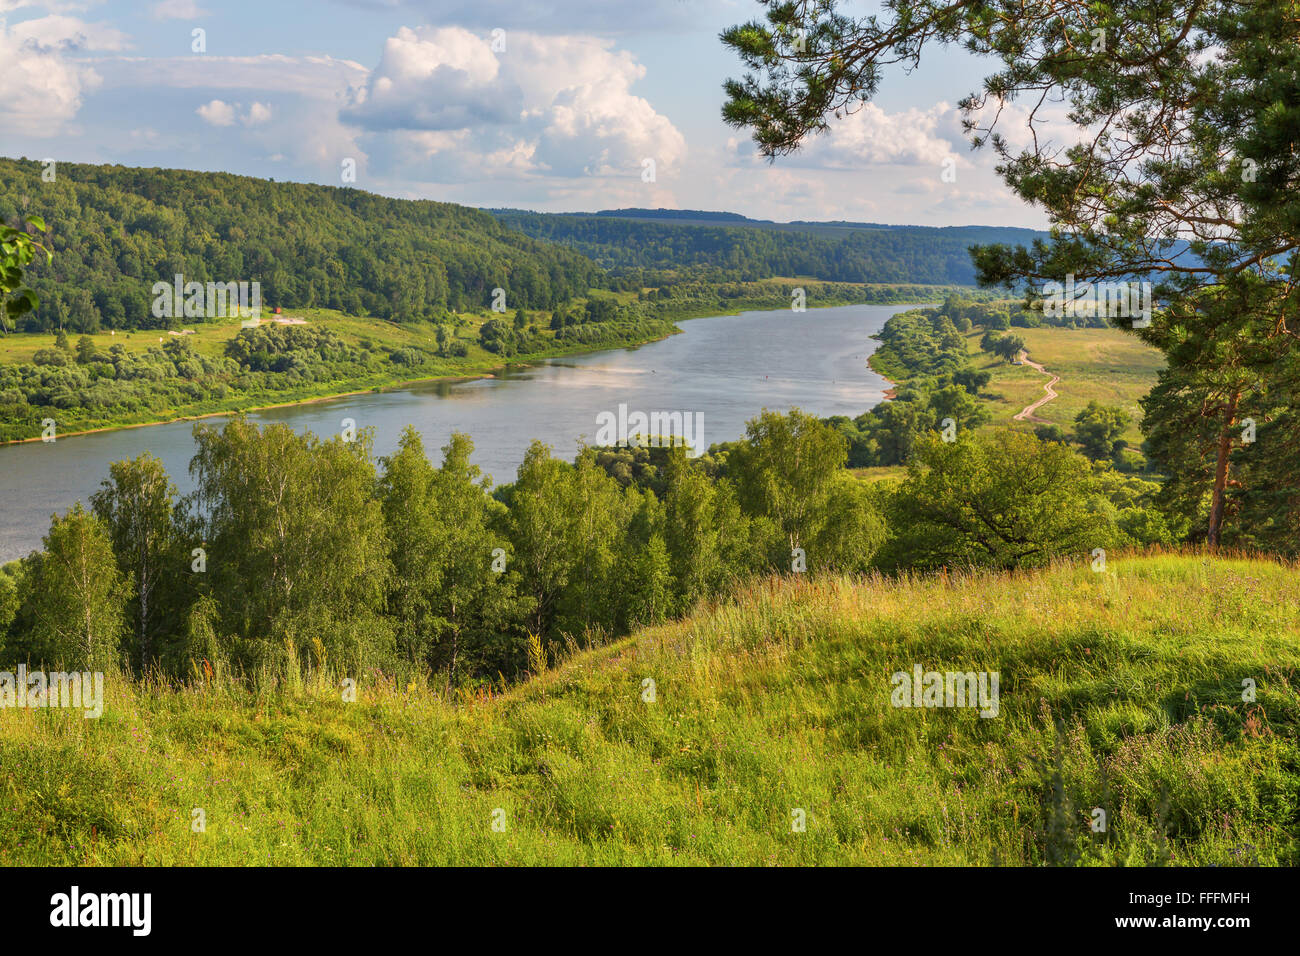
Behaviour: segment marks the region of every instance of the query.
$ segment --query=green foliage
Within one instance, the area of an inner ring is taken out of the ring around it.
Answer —
[[[901,490],[860,481],[843,470],[849,448],[841,428],[795,410],[783,415],[767,411],[749,423],[745,439],[693,459],[679,448],[584,449],[571,465],[534,442],[512,482],[492,492],[470,461],[473,445],[467,435],[453,434],[438,468],[427,459],[419,434],[409,428],[377,473],[366,434],[323,441],[281,426],[256,427],[240,416],[223,427],[196,425],[195,495],[180,502],[156,458],[115,463],[84,521],[103,538],[110,580],[122,580],[113,648],[136,669],[192,678],[203,667],[259,683],[330,670],[356,675],[373,668],[421,680],[436,672],[447,688],[517,676],[527,670],[526,635],[534,634],[552,658],[576,641],[594,643],[682,614],[762,573],[829,573],[978,564],[1012,568],[1095,547],[1168,543],[1181,537],[1186,525],[1150,512],[1158,485],[1099,466],[1094,474],[1067,448],[1009,432],[949,445],[924,439]],[[39,604],[45,554],[23,562],[14,597],[23,608]],[[41,644],[28,609],[10,626],[9,654]],[[947,385],[928,399],[942,412],[945,398],[970,394]],[[67,600],[99,601],[85,580]]]
[[[501,529],[505,508],[490,496],[477,467],[468,462],[474,446],[468,436],[456,432],[443,450],[443,464],[435,470],[427,459],[420,436],[410,426],[403,432],[397,453],[381,460],[384,468],[378,492],[387,526],[393,572],[386,610],[396,629],[396,647],[409,664],[447,672],[447,683],[455,683],[462,673],[494,673],[518,667],[518,624],[529,609],[528,601],[519,595],[519,572],[511,567],[510,543]]]
[[[18,229],[5,225],[5,216],[0,215],[0,334],[6,334],[10,329],[10,322],[30,313],[40,305],[39,295],[31,289],[24,287],[24,270],[36,259],[38,251],[44,252],[47,265],[51,261],[52,251],[33,239],[26,227],[31,227],[42,233],[47,230],[42,218],[38,216],[28,216]]]
[[[874,96],[887,66],[920,67],[927,46],[957,44],[994,65],[979,89],[960,103],[973,146],[992,145],[1000,174],[1019,197],[1049,215],[1051,236],[1016,245],[999,242],[972,247],[979,283],[1021,292],[1030,311],[1051,296],[1046,284],[1150,282],[1151,321],[1138,322],[1128,307],[1108,318],[1164,351],[1169,363],[1144,410],[1151,456],[1171,478],[1165,505],[1201,522],[1206,543],[1263,544],[1290,553],[1300,552],[1300,474],[1294,441],[1254,442],[1234,437],[1251,425],[1294,435],[1300,368],[1294,350],[1294,283],[1300,239],[1300,116],[1292,106],[1300,47],[1300,23],[1291,0],[1155,0],[1146,3],[1061,5],[1052,2],[899,0],[879,15],[848,15],[837,0],[806,4],[762,0],[767,19],[733,27],[721,36],[751,72],[741,80],[728,80],[724,120],[751,131],[764,156],[793,153],[811,135]],[[1023,98],[1032,103],[1027,122],[1032,128],[1044,103],[1062,103],[1075,129],[1062,135],[1009,136],[997,128],[1006,104]]]
[[[1129,423],[1129,416],[1122,408],[1102,405],[1094,400],[1076,416],[1075,438],[1080,444],[1084,453],[1094,460],[1111,458],[1116,452],[1116,442]]]
[[[546,445],[532,444],[514,482],[500,491],[500,498],[508,510],[505,521],[522,578],[522,588],[533,606],[528,629],[555,639],[561,635],[625,631],[635,623],[661,620],[672,608],[674,572],[665,540],[663,508],[653,492],[616,481],[599,462],[596,449],[585,449],[572,466],[552,458]]]
[[[973,567],[1012,568],[1041,566],[1062,555],[1087,556],[1093,549],[1114,547],[1115,527],[1106,517],[1087,507],[1089,469],[1083,457],[1061,445],[1042,442],[1024,432],[1001,430],[985,435],[962,434],[952,443],[933,438],[922,441],[909,465],[908,475],[892,498],[888,520],[892,535],[880,560],[882,567],[923,569]]]
[[[728,473],[734,477],[742,504],[749,514],[771,519],[780,538],[771,557],[774,563],[783,563],[790,550],[798,548],[809,550],[826,526],[828,504],[835,481],[847,458],[847,443],[839,432],[795,408],[786,416],[767,410],[747,425],[747,441],[739,445],[728,459]]]
[[[824,524],[815,540],[811,556],[816,567],[851,572],[863,573],[875,566],[875,558],[887,539],[887,532],[884,503],[873,487],[841,472],[835,479],[826,499]]]
[[[0,655],[5,654],[7,635],[20,607],[19,584],[18,576],[21,570],[21,563],[12,561],[9,565],[0,566]]]
[[[1009,362],[1015,361],[1025,346],[1025,342],[1022,337],[1011,334],[1003,334],[990,330],[984,334],[980,341],[981,349],[996,355]]]
[[[902,464],[909,459],[918,440],[927,433],[942,430],[947,419],[959,430],[974,428],[987,420],[987,413],[976,399],[980,390],[989,382],[989,373],[974,370],[968,355],[965,340],[959,333],[952,316],[968,321],[970,313],[979,311],[979,304],[951,296],[941,309],[917,310],[894,314],[886,322],[878,336],[882,343],[869,362],[873,369],[899,383],[892,400],[883,402],[853,420],[838,416],[829,421],[848,441],[848,463],[852,468]]]
[[[11,658],[63,668],[96,671],[115,670],[120,660],[120,643],[125,621],[126,584],[117,567],[105,523],[78,504],[65,515],[53,519],[42,550],[25,559],[20,593],[23,601],[12,637],[5,649]]]
[[[167,625],[183,616],[194,589],[186,574],[190,561],[190,549],[186,547],[185,518],[179,511],[176,490],[158,459],[146,453],[131,461],[119,461],[110,465],[110,477],[91,498],[92,508],[106,530],[119,570],[128,585],[129,598],[126,609],[128,625],[122,657],[144,672],[163,655],[174,663],[171,646],[173,634]]]
[[[159,461],[148,456],[113,466],[86,519],[104,536],[127,625],[116,632],[114,648],[139,672],[160,671],[189,679],[201,664],[261,682],[330,668],[356,675],[368,668],[413,675],[440,672],[449,686],[522,673],[526,634],[535,633],[552,654],[574,639],[602,639],[688,611],[700,600],[717,596],[754,573],[791,570],[791,550],[803,548],[809,571],[866,570],[885,535],[880,505],[871,490],[843,472],[844,440],[834,429],[796,410],[785,416],[767,412],[750,424],[750,437],[723,454],[690,460],[681,448],[657,448],[633,473],[619,449],[585,449],[571,465],[534,442],[513,482],[491,493],[470,458],[474,446],[466,435],[453,434],[437,469],[427,460],[419,434],[408,428],[378,474],[370,458],[369,434],[323,441],[279,425],[260,428],[238,416],[223,427],[196,425],[195,494],[180,502]],[[33,604],[43,554],[25,562],[15,599]],[[8,650],[32,645],[31,613],[16,620]]]
[[[349,442],[342,435],[329,441],[295,434],[287,425],[256,426],[239,416],[220,429],[198,424],[194,430],[197,451],[191,464],[208,557],[203,589],[218,601],[222,633],[241,635],[229,657],[250,671],[265,668],[280,674],[301,661],[318,666],[328,660],[333,666],[353,670],[392,663],[392,625],[381,615],[391,572],[388,542],[381,505],[374,495],[376,478],[365,431]]]
[[[614,286],[630,289],[657,284],[669,276],[686,276],[715,284],[790,276],[805,276],[828,282],[972,285],[975,277],[967,249],[972,242],[1027,241],[1036,234],[1030,230],[989,227],[936,228],[858,223],[801,223],[781,224],[747,221],[732,224],[644,218],[641,214],[655,211],[630,210],[599,215],[546,214],[516,210],[494,210],[501,223],[531,236],[577,250],[612,272]]]
[[[508,525],[515,556],[521,575],[521,588],[533,601],[533,630],[543,632],[553,619],[557,603],[572,574],[575,560],[573,541],[575,519],[571,510],[572,466],[551,457],[549,447],[534,440],[518,470],[516,481],[502,490],[500,497],[508,509]]]
[[[701,598],[724,591],[731,584],[761,566],[749,547],[753,523],[742,511],[732,482],[710,478],[699,461],[686,458],[683,450],[676,449],[669,469],[665,497],[664,539],[671,565],[675,570],[675,610],[683,613],[690,610]]]
[[[514,307],[553,308],[600,283],[601,270],[587,258],[562,246],[543,243],[503,226],[487,213],[454,204],[391,199],[357,190],[270,181],[219,173],[60,163],[58,182],[41,182],[41,164],[0,158],[0,220],[11,217],[26,194],[51,226],[53,261],[28,282],[40,298],[18,312],[23,330],[93,332],[106,328],[167,328],[169,320],[151,315],[154,282],[173,283],[178,272],[191,282],[259,282],[264,303],[286,307],[318,307],[399,320],[437,320],[446,309],[463,312],[489,306],[493,288],[505,288]],[[2,235],[6,269],[14,234],[6,228]],[[13,254],[22,257],[29,263],[31,250],[20,244]]]

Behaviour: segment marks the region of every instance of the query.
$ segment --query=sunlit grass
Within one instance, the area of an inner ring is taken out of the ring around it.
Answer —
[[[1131,419],[1122,437],[1135,447],[1143,440],[1139,428],[1141,410],[1138,401],[1150,391],[1164,362],[1163,355],[1132,334],[1109,328],[1070,329],[1047,327],[1034,329],[1014,327],[1008,332],[1024,339],[1029,357],[1062,379],[1055,387],[1059,397],[1039,408],[1035,415],[1069,430],[1073,428],[1075,416],[1092,401],[1125,408]],[[983,329],[976,329],[966,335],[975,368],[990,371],[993,377],[986,389],[985,403],[992,415],[990,428],[1013,424],[1012,418],[1026,406],[1044,396],[1043,385],[1048,379],[1031,367],[1014,365],[979,349]]]
[[[506,693],[446,702],[427,689],[360,674],[357,702],[345,703],[331,678],[312,677],[299,689],[243,690],[224,680],[167,690],[111,681],[102,720],[67,712],[0,710],[0,864],[890,864],[1300,864],[1300,577],[1295,566],[1251,559],[1159,554],[1117,559],[1100,575],[1081,563],[1032,574],[974,574],[907,580],[784,577],[756,582],[688,619],[581,652]],[[969,709],[891,707],[889,675],[916,664],[928,670],[998,671],[1000,716],[985,720]],[[1094,806],[1107,810],[1107,833],[1089,831]],[[191,832],[192,809],[205,809],[206,833]],[[794,833],[791,813],[805,811],[807,831]],[[1241,699],[1247,677],[1257,684],[1255,702]],[[643,701],[645,680],[654,680],[655,702]]]

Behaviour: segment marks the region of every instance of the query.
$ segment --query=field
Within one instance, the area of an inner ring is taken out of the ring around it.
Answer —
[[[871,482],[886,480],[899,480],[907,476],[907,467],[903,465],[892,465],[888,466],[882,466],[847,469],[856,477]]]
[[[1107,405],[1119,405],[1129,413],[1131,421],[1122,437],[1135,447],[1141,443],[1139,400],[1151,389],[1164,362],[1163,355],[1133,335],[1110,328],[1071,329],[1046,327],[1038,328],[1013,328],[1010,332],[1024,339],[1028,356],[1062,379],[1054,387],[1060,396],[1037,409],[1036,415],[1069,431],[1073,428],[1075,415],[1094,400]],[[1048,379],[1029,366],[1013,365],[979,349],[979,341],[984,330],[973,330],[965,335],[975,368],[991,371],[993,378],[985,390],[991,397],[985,400],[992,416],[989,428],[1011,424],[1013,416],[1044,395],[1042,387]]]
[[[760,581],[686,619],[601,647],[573,651],[544,673],[502,694],[450,703],[422,687],[395,687],[374,675],[361,675],[354,704],[318,675],[301,686],[239,690],[220,675],[180,688],[146,690],[112,679],[99,721],[68,711],[0,709],[0,865],[353,864],[1248,864],[1300,864],[1300,578],[1291,564],[1189,553],[1115,558],[1103,574],[1067,564],[1035,573],[902,580],[786,577]],[[917,666],[936,671],[992,671],[1001,675],[998,715],[983,719],[974,709],[892,707],[890,676]],[[1094,808],[1106,811],[1105,832],[1093,832]],[[190,828],[195,808],[204,810],[205,831]],[[1243,700],[1246,680],[1255,681],[1255,700]]]
[[[395,348],[411,346],[435,347],[434,326],[428,324],[404,325],[367,316],[351,316],[341,312],[323,309],[293,309],[284,311],[283,318],[299,317],[314,325],[324,325],[351,343],[367,338],[380,345]],[[238,320],[219,320],[184,323],[183,328],[194,330],[194,334],[184,336],[184,341],[197,352],[211,356],[222,355],[227,342],[242,330]],[[121,344],[131,351],[143,351],[177,338],[159,330],[119,330],[115,332],[103,331],[89,336],[99,350],[106,351],[115,344]],[[0,339],[0,362],[29,362],[37,350],[53,347],[54,333],[13,333]],[[70,333],[70,340],[75,344],[81,337],[81,333]],[[263,324],[269,324],[272,316],[264,309]]]

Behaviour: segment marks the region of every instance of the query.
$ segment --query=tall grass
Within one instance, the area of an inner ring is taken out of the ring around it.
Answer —
[[[1105,574],[1063,564],[1025,575],[956,574],[902,579],[789,576],[752,582],[687,619],[542,663],[523,686],[448,696],[418,678],[359,674],[355,702],[345,702],[337,674],[312,670],[299,685],[202,673],[182,686],[111,679],[99,721],[60,711],[0,710],[0,864],[976,864],[1300,864],[1300,577],[1295,566],[1252,558],[1154,553],[1113,561]],[[916,664],[937,671],[998,671],[1000,716],[981,719],[973,709],[894,708],[889,677]],[[1091,831],[1094,807],[1106,812],[1106,832]],[[205,810],[206,831],[190,828],[194,808]],[[1256,681],[1256,700],[1242,700],[1245,678]],[[806,830],[791,824],[803,809]]]

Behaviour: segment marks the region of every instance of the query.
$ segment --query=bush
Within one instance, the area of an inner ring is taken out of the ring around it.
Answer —
[[[45,366],[64,367],[70,365],[69,353],[59,349],[40,349],[33,355],[32,364],[39,366]]]

